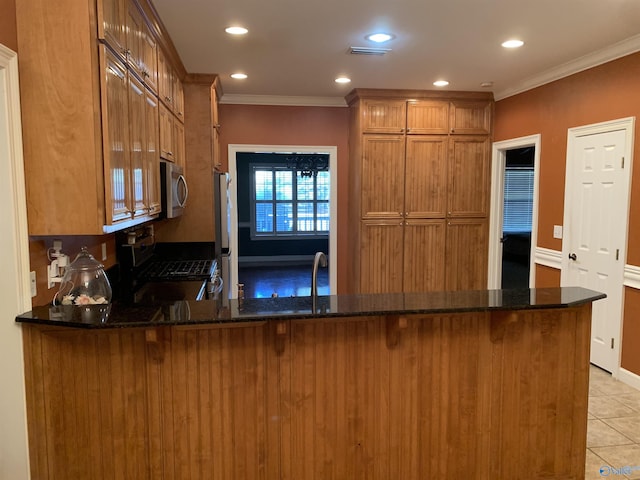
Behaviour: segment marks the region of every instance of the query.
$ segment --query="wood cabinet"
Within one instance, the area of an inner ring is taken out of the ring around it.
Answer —
[[[185,135],[184,124],[175,117],[166,105],[161,104],[159,108],[159,125],[160,139],[160,157],[166,160],[185,166]]]
[[[38,479],[200,479],[205,480],[270,479],[471,479],[584,479],[589,375],[589,338],[591,303],[566,308],[306,319],[290,319],[183,327],[129,328],[86,330],[23,324],[25,380],[31,475]]]
[[[182,83],[178,75],[163,51],[159,48],[158,53],[158,95],[161,102],[165,104],[168,108],[180,121],[184,122],[184,95]]]
[[[160,172],[158,167],[159,151],[159,114],[158,101],[155,95],[146,90],[145,93],[145,104],[146,148],[144,148],[145,158],[145,166],[143,170],[143,174],[145,178],[146,203],[149,209],[150,214],[160,213],[161,207]]]
[[[460,289],[470,285],[480,289],[486,284],[487,238],[490,184],[490,144],[492,101],[491,95],[453,91],[448,98],[437,92],[416,92],[356,90],[348,99],[351,110],[350,217],[349,242],[351,246],[350,291],[365,293]],[[458,228],[452,228],[454,218],[474,225],[467,235],[457,237]],[[469,241],[466,250],[461,244]],[[478,255],[476,262],[469,257]]]
[[[153,219],[159,211],[157,173],[159,158],[157,133],[158,119],[152,120],[152,111],[158,112],[154,89],[158,44],[173,51],[173,46],[149,2],[145,0],[62,0],[58,2],[23,0],[16,12],[21,59],[20,65],[21,87],[30,93],[21,99],[29,230],[30,235],[100,235]],[[47,18],[46,22],[34,22],[33,18]],[[60,28],[60,25],[73,25],[73,28]],[[171,55],[172,65],[178,56]]]
[[[98,0],[98,38],[104,41],[127,65],[132,72],[153,92],[157,94],[157,42],[147,20],[138,3],[133,0]]]
[[[105,200],[107,212],[107,225],[130,219],[132,215],[130,135],[129,127],[129,74],[119,58],[103,45],[100,49],[101,62],[103,66],[103,87],[102,91],[104,103],[102,110],[104,174],[105,182]]]

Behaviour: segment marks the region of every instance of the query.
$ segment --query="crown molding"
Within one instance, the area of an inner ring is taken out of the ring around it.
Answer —
[[[499,92],[495,92],[495,101],[500,100],[532,89],[554,81],[625,56],[640,51],[640,34],[627,38],[627,39],[555,67],[528,79],[515,86]]]
[[[255,105],[284,106],[307,106],[330,107],[347,107],[346,100],[342,97],[329,97],[295,96],[250,95],[230,94],[224,94],[221,98],[219,104],[226,104]]]

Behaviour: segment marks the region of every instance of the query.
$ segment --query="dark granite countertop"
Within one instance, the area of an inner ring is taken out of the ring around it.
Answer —
[[[312,319],[382,315],[433,314],[487,311],[566,308],[580,305],[604,298],[605,294],[578,287],[531,289],[382,294],[320,296],[314,301],[309,297],[284,297],[236,300],[195,300],[199,286],[191,282],[178,282],[156,286],[135,303],[131,301],[116,301],[109,305],[98,305],[85,307],[69,306],[41,306],[16,317],[16,322],[84,328],[150,327],[207,324],[225,324],[295,319]]]

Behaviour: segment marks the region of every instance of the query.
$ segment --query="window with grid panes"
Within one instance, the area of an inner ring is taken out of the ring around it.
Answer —
[[[328,171],[319,171],[316,176],[304,177],[298,172],[281,166],[258,164],[251,164],[251,171],[253,176],[252,187],[252,203],[251,234],[253,238],[304,236],[328,236],[330,220],[329,202],[330,194],[330,177]]]

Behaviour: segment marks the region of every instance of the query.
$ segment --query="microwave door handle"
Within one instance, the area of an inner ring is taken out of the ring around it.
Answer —
[[[184,198],[182,201],[178,198],[177,200],[180,207],[184,207],[186,203],[188,196],[189,193],[187,183],[185,178],[183,175],[179,175],[178,180],[178,182],[182,182],[184,186],[184,190],[185,194],[184,193]]]

